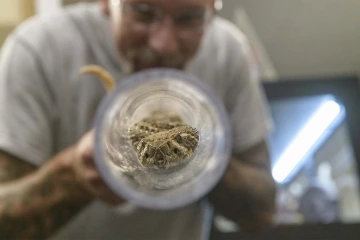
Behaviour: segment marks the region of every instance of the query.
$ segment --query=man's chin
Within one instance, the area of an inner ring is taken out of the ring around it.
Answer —
[[[179,70],[183,70],[184,68],[184,66],[183,65],[179,66],[171,66],[160,64],[156,64],[154,65],[135,65],[133,70],[135,71],[133,72],[137,72],[145,70],[161,68],[167,68]]]

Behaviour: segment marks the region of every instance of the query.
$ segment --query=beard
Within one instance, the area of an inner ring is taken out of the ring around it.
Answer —
[[[153,68],[170,68],[182,70],[185,66],[186,62],[185,55],[181,54],[165,56],[160,55],[151,49],[146,47],[138,48],[130,50],[126,55],[127,60],[129,65],[129,71],[133,73],[139,71],[146,69]]]

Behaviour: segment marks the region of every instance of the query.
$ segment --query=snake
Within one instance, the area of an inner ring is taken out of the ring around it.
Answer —
[[[135,151],[138,159],[141,164],[146,167],[160,169],[167,169],[170,167],[174,167],[186,162],[192,156],[193,156],[199,144],[199,132],[196,128],[186,124],[179,114],[170,111],[162,110],[156,110],[151,112],[146,116],[140,120],[129,126],[127,130],[129,135],[129,142]],[[99,65],[87,65],[79,69],[81,74],[92,74],[96,76],[100,79],[108,93],[114,90],[116,83],[111,74]]]

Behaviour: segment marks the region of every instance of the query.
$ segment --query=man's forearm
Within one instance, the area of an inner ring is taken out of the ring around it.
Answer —
[[[71,158],[71,151],[65,151],[57,156],[35,172],[17,180],[0,184],[0,239],[42,239],[49,236],[62,226],[83,208],[92,199],[88,193],[79,186],[70,167],[65,165],[61,158]]]
[[[243,229],[251,231],[270,224],[275,210],[275,193],[276,191],[275,184],[271,176],[264,170],[260,170],[251,166],[246,163],[240,162],[233,160],[230,165],[223,178],[211,193],[210,198],[214,205],[216,210],[231,220],[239,224]]]
[[[214,205],[215,209],[221,214],[227,218],[239,224],[242,229],[251,231],[270,224],[275,210],[276,185],[274,180],[271,175],[270,158],[266,142],[264,141],[238,154],[231,160],[227,169],[223,177],[210,194],[210,199]]]

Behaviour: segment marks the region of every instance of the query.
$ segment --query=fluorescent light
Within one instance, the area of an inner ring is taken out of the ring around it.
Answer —
[[[299,132],[292,142],[288,146],[275,164],[272,171],[273,176],[276,181],[280,183],[283,182],[294,169],[303,159],[309,151],[326,130],[330,126],[340,113],[341,108],[336,102],[332,100],[328,100],[320,106],[305,125]]]

